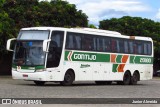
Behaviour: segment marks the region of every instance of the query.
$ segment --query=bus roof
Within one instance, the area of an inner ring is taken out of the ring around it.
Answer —
[[[28,28],[23,28],[20,30],[69,30],[67,31],[75,30],[73,31],[77,30],[80,31],[84,31],[98,33],[103,33],[112,34],[121,35],[119,32],[106,30],[97,29],[89,28],[79,28],[81,27],[74,28],[70,28],[56,27],[30,27]]]
[[[115,37],[125,38],[131,39],[135,40],[133,39],[140,40],[146,40],[151,41],[153,40],[149,37],[137,36],[133,36],[121,35],[121,33],[115,31],[103,30],[99,29],[87,28],[83,28],[79,27],[75,28],[70,28],[56,27],[29,27],[27,28],[23,28],[20,30],[61,30],[65,31],[76,32],[81,33],[79,32],[84,33],[89,33],[93,34],[94,33],[99,34],[103,34],[104,37],[106,33],[107,34],[113,34],[110,36]]]

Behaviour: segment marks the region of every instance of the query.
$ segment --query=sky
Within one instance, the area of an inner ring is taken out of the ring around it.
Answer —
[[[78,10],[82,10],[88,17],[89,23],[94,25],[97,26],[99,25],[99,21],[112,18],[120,18],[124,16],[140,17],[150,19],[155,21],[159,21],[160,23],[160,0],[65,0],[67,1],[71,4],[75,4]]]

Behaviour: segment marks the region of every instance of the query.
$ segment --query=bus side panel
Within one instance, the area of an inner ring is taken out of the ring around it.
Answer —
[[[132,74],[136,71],[138,71],[140,75],[140,80],[145,80],[152,79],[153,71],[153,69],[152,64],[127,64],[124,70],[125,71],[129,70],[131,74],[132,77],[134,75]]]
[[[109,81],[122,80],[123,73],[121,72],[113,72],[113,64],[111,63],[105,63],[104,66],[104,74],[103,72],[104,76],[103,74],[104,80]]]
[[[86,65],[88,65],[88,63],[84,62],[69,61],[64,61],[64,69],[65,73],[68,69],[72,69],[74,71],[75,75],[75,81],[81,81],[88,80],[92,80],[92,69],[87,67],[83,67]]]

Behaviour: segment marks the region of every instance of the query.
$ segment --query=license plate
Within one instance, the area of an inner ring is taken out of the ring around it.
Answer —
[[[28,77],[28,75],[27,74],[23,74],[23,77]]]

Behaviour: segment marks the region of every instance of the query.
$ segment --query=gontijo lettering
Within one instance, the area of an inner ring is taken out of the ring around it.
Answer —
[[[74,54],[74,59],[87,60],[96,60],[96,55],[83,54]]]

